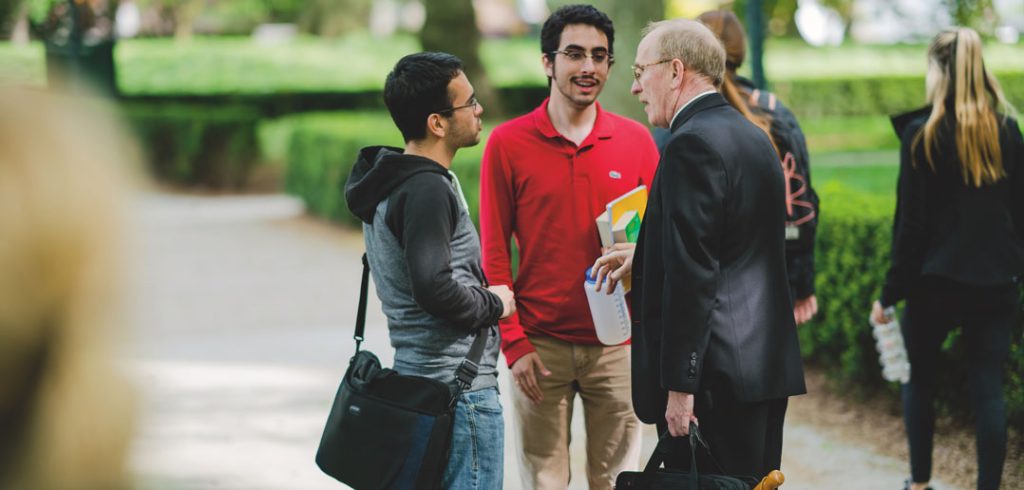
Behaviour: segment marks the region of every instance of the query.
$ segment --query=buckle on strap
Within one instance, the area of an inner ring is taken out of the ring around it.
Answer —
[[[469,389],[472,383],[479,371],[479,365],[467,359],[463,359],[456,371],[456,382],[459,388],[463,391]]]

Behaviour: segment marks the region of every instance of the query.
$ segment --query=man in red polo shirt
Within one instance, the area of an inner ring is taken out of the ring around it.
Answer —
[[[609,17],[592,6],[574,5],[558,9],[546,22],[541,33],[542,61],[551,86],[549,98],[532,112],[498,126],[488,140],[481,169],[481,231],[485,272],[490,284],[513,286],[519,313],[501,322],[502,348],[517,388],[513,390],[515,429],[523,452],[520,457],[523,488],[565,489],[569,481],[569,431],[575,395],[582,398],[587,435],[587,476],[590,489],[611,489],[618,472],[638,466],[641,428],[631,406],[630,345],[604,346],[597,339],[583,285],[585,271],[602,252],[595,220],[609,202],[640,185],[650,186],[659,156],[648,129],[636,122],[603,110],[596,101],[611,70],[614,29]],[[514,236],[520,253],[518,274],[513,284],[509,243]]]

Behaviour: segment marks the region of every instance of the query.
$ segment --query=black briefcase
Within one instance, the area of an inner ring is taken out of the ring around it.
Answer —
[[[368,351],[360,351],[365,325],[365,311],[369,266],[364,254],[361,293],[356,322],[356,351],[341,382],[327,421],[316,456],[316,463],[325,473],[358,490],[379,489],[440,489],[443,475],[447,465],[456,406],[460,393],[469,387],[476,376],[487,338],[486,330],[477,334],[467,356],[454,374],[455,386],[425,377],[402,375],[391,369],[382,368],[377,356]]]
[[[668,451],[668,445],[671,437],[667,432],[662,435],[650,459],[642,472],[623,471],[616,477],[615,490],[751,490],[759,483],[755,477],[708,474],[698,474],[696,460],[697,446],[701,447],[710,454],[710,449],[702,437],[696,424],[691,423],[689,438],[691,461],[691,472],[661,468]],[[717,466],[717,462],[712,462]]]

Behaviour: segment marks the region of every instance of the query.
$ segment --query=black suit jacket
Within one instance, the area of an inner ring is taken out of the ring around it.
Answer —
[[[945,117],[938,127],[938,146],[933,153],[935,170],[927,164],[922,143],[915,144],[915,138],[925,124],[931,112],[931,106],[894,117],[893,125],[901,141],[901,158],[890,265],[880,302],[885,306],[894,305],[905,298],[922,276],[937,276],[963,284],[985,286],[1010,284],[1024,272],[1024,168],[1024,143],[1017,120],[999,115],[999,141],[1006,178],[977,188],[964,182],[955,137],[957,125],[954,106],[949,103]]]
[[[672,135],[665,148],[655,176],[633,262],[633,400],[636,413],[644,423],[663,421],[668,390],[692,393],[706,398],[743,403],[781,398],[806,392],[785,266],[785,191],[781,166],[767,136],[732,107],[717,93],[694,100],[672,123]]]

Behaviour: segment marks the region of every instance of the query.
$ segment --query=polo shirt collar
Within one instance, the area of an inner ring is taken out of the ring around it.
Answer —
[[[591,142],[594,137],[601,139],[608,139],[613,136],[615,127],[614,121],[609,117],[607,117],[599,102],[594,101],[597,111],[595,123],[590,135],[585,139],[583,147]],[[564,138],[553,125],[547,112],[547,107],[550,100],[550,96],[543,101],[544,102],[531,113],[539,133],[548,138]]]

